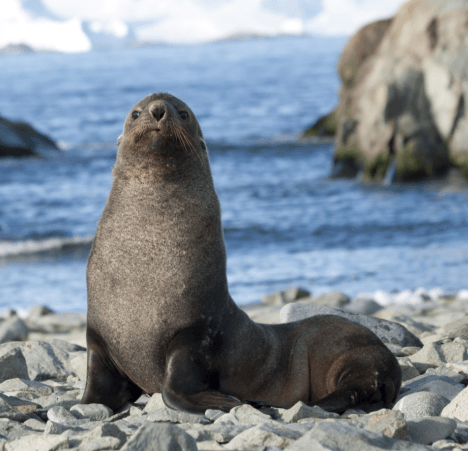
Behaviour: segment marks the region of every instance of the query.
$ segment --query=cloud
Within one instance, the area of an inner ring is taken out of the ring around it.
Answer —
[[[48,7],[63,18],[77,17],[89,20],[119,19],[134,24],[136,36],[141,39],[150,40],[179,42],[211,40],[239,32],[252,32],[269,34],[284,33],[300,33],[304,31],[324,35],[349,35],[368,22],[393,15],[403,0],[177,0],[102,0],[82,0],[78,2],[70,0],[42,0]]]
[[[81,22],[76,19],[71,19],[63,21],[55,21],[45,17],[33,17],[33,15],[23,8],[23,4],[17,0],[10,0],[7,2],[3,2],[0,8],[0,48],[9,44],[26,44],[36,49],[53,50],[64,52],[82,52],[91,50],[91,43],[86,35],[83,31]]]
[[[306,23],[306,30],[312,33],[322,35],[348,35],[354,33],[359,28],[372,21],[393,16],[402,2],[402,0],[385,0],[381,1],[371,0],[323,0],[323,9],[319,14]]]
[[[87,52],[93,48],[112,47],[135,39],[126,23],[117,19],[98,21],[85,22],[75,16],[62,20],[54,15],[40,0],[10,0],[0,4],[0,48],[12,44],[25,44],[36,50],[49,50],[68,53]]]
[[[214,40],[238,33],[252,33],[272,35],[280,33],[298,34],[305,32],[321,35],[349,35],[368,22],[393,15],[402,0],[177,0],[79,0],[9,0],[0,3],[0,46],[10,43],[25,43],[37,49],[48,49],[74,52],[104,46],[121,45],[133,39],[182,43]]]

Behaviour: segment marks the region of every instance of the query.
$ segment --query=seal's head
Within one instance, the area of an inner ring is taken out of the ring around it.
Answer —
[[[150,94],[135,105],[129,113],[125,121],[123,131],[117,142],[119,149],[117,160],[116,169],[123,165],[131,164],[133,168],[154,167],[166,173],[177,167],[180,171],[181,162],[198,160],[199,165],[206,166],[207,162],[207,151],[202,131],[196,117],[189,107],[179,99],[168,93]]]

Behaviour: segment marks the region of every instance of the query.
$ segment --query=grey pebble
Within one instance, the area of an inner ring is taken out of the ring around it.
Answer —
[[[0,383],[0,392],[20,391],[27,392],[31,392],[37,395],[41,396],[45,396],[49,395],[53,393],[53,389],[49,386],[41,382],[28,380],[17,378],[13,378]],[[16,352],[20,352],[17,349]]]
[[[393,439],[377,433],[358,428],[352,425],[337,421],[330,420],[319,424],[286,449],[288,451],[332,450],[335,451],[379,451],[383,449],[390,450],[407,451],[428,451],[432,448],[400,440]]]
[[[187,433],[173,424],[161,423],[153,423],[149,422],[142,425],[121,449],[121,451],[163,450],[178,451],[198,451],[196,441]]]
[[[13,316],[5,320],[0,323],[0,343],[4,343],[14,341],[22,341],[26,340],[29,332],[29,329],[22,319],[16,316]]]
[[[178,411],[164,407],[155,410],[146,417],[147,422],[160,422],[183,423],[197,423],[208,424],[211,422],[203,415],[197,415],[179,411]]]
[[[405,414],[406,420],[411,420],[423,417],[432,416],[439,416],[444,408],[449,402],[448,400],[436,394],[428,392],[416,392],[403,397],[397,402],[393,408],[393,410],[398,410]]]
[[[285,323],[300,320],[318,315],[329,314],[339,316],[368,328],[373,332],[385,343],[398,345],[402,347],[413,346],[423,346],[418,337],[411,333],[403,326],[394,322],[365,315],[356,314],[331,307],[311,304],[304,304],[296,303],[294,304],[288,304],[282,308],[280,314],[281,322]]]
[[[211,421],[214,421],[223,415],[224,415],[225,412],[221,411],[222,410],[209,409],[205,412],[205,416]]]
[[[291,429],[279,423],[274,424],[270,423],[265,423],[247,429],[231,440],[225,447],[230,450],[249,449],[256,449],[262,447],[276,446],[283,448],[294,443],[295,440],[299,439],[303,435],[299,432]]]
[[[324,410],[317,406],[311,407],[300,401],[289,409],[278,409],[278,418],[284,422],[289,423],[296,422],[305,418],[323,419],[328,418],[336,418],[340,416],[335,413],[328,412]]]
[[[241,425],[236,425],[225,423],[221,423],[217,424],[206,425],[194,424],[185,424],[178,426],[184,430],[198,442],[214,440],[220,443],[224,443],[228,442],[245,430],[251,428],[252,426],[247,424]]]
[[[81,404],[77,404],[70,408],[70,412],[78,419],[88,419],[92,421],[96,421],[108,419],[113,415],[113,411],[108,407],[102,404],[91,404],[85,405]]]
[[[86,430],[78,426],[64,423],[59,423],[49,420],[46,424],[44,431],[44,435],[60,435],[66,431],[70,431],[76,434],[84,432]]]
[[[420,418],[408,421],[409,433],[410,438],[412,442],[428,445],[439,440],[443,440],[450,436],[455,431],[457,424],[455,420],[446,418],[436,417],[427,417],[425,418]]]

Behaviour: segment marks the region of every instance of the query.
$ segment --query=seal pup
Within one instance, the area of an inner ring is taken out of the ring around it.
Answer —
[[[163,93],[149,95],[134,106],[126,118],[119,145],[111,191],[99,223],[87,266],[88,303],[87,324],[87,381],[82,403],[102,403],[113,409],[135,400],[143,393],[160,393],[168,407],[194,413],[203,413],[208,409],[228,410],[245,402],[255,405],[289,407],[300,401],[336,412],[377,402],[385,406],[394,401],[401,385],[401,372],[397,360],[375,334],[363,327],[333,315],[318,316],[287,324],[269,325],[255,323],[230,298],[226,276],[226,256],[219,201],[214,187],[204,138],[196,117],[187,105],[172,95]]]

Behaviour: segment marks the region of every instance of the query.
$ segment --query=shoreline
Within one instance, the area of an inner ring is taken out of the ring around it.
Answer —
[[[395,356],[400,364],[403,382],[399,395],[389,408],[349,409],[341,415],[299,403],[287,409],[271,408],[260,412],[247,404],[234,408],[228,413],[208,409],[204,415],[194,415],[168,409],[164,404],[160,394],[143,395],[133,404],[127,404],[114,413],[102,404],[80,405],[86,381],[85,314],[55,313],[46,307],[35,307],[24,320],[9,311],[5,312],[0,323],[0,339],[9,323],[11,332],[10,339],[0,345],[0,451],[21,451],[25,449],[40,449],[46,451],[61,449],[121,449],[125,451],[150,448],[150,444],[162,440],[176,439],[180,446],[172,449],[207,450],[272,450],[335,449],[339,451],[372,451],[378,449],[418,451],[440,449],[468,451],[468,290],[463,290],[452,296],[437,290],[416,290],[393,294],[375,291],[373,298],[350,299],[342,293],[332,292],[313,298],[303,290],[293,288],[265,297],[272,304],[256,303],[240,307],[252,318],[260,322],[287,322],[316,314],[331,313],[361,321],[378,335]],[[378,304],[375,300],[395,302],[384,306]],[[356,313],[360,309],[374,314]]]
[[[352,299],[340,292],[329,292],[316,297],[310,296],[308,292],[291,286],[288,290],[267,295],[263,301],[238,306],[254,321],[266,324],[273,324],[281,322],[280,312],[287,304],[308,304],[332,307],[348,312],[368,315],[400,323],[413,333],[415,329],[412,323],[419,322],[426,326],[419,326],[423,329],[429,327],[442,326],[441,322],[447,316],[447,323],[451,319],[458,319],[468,313],[468,290],[461,290],[457,293],[446,293],[437,288],[429,290],[419,289],[413,291],[409,289],[399,293],[388,293],[380,291],[364,294]],[[28,313],[18,316],[14,310],[8,309],[0,314],[0,344],[6,341],[18,340],[23,341],[41,341],[50,342],[56,339],[63,340],[86,348],[86,313],[71,312],[57,313],[46,306],[37,306],[30,309]],[[467,303],[466,313],[461,312],[443,315],[439,321],[432,319],[437,316],[433,313],[441,308],[449,308],[451,304],[457,305],[457,301]],[[11,322],[11,332],[7,330]]]

